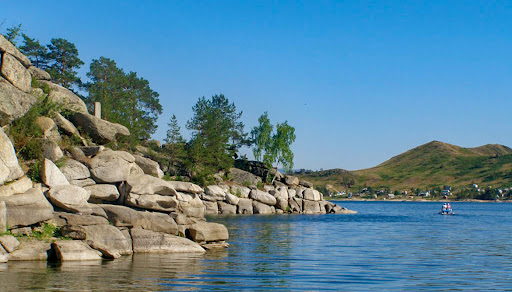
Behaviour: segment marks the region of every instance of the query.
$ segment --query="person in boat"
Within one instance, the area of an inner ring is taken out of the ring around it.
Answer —
[[[447,204],[447,208],[448,212],[451,212],[452,210],[451,206],[448,202]]]
[[[445,212],[446,212],[448,208],[448,207],[447,203],[443,203],[442,210],[440,211]]]

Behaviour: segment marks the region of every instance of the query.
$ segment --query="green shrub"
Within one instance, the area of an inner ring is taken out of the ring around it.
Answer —
[[[43,164],[41,159],[37,159],[39,160],[35,160],[31,165],[30,163],[29,169],[27,172],[27,176],[34,182],[42,182],[42,178],[41,176],[42,170],[42,166]]]

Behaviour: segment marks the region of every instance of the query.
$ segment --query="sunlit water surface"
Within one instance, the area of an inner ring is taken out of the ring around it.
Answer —
[[[231,245],[227,250],[210,251],[203,255],[175,255],[141,254],[112,261],[71,263],[15,262],[0,265],[0,291],[44,290],[49,291],[193,291],[200,290],[213,291],[264,290],[277,291],[322,291],[451,290],[512,290],[512,204],[486,203],[453,203],[455,216],[442,216],[437,214],[441,206],[437,203],[388,202],[341,202],[343,206],[360,212],[356,215],[289,215],[213,217],[208,220],[225,224],[229,228]]]

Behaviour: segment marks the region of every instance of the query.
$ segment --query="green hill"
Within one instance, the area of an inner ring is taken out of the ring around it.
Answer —
[[[484,186],[512,186],[512,149],[502,145],[486,145],[474,148],[465,148],[437,141],[433,141],[398,155],[375,167],[356,171],[347,171],[339,169],[329,170],[298,175],[301,177],[312,182],[316,185],[322,187],[331,187],[336,190],[346,190],[348,185],[352,182],[351,189],[355,190],[367,186],[375,188],[382,188],[386,187],[392,190],[409,190],[414,187],[423,189],[433,187],[447,185],[457,188],[467,187],[474,183]]]

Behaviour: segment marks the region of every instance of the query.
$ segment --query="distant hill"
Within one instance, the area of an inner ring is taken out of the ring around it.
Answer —
[[[331,187],[336,190],[346,190],[348,184],[353,183],[352,187],[359,188],[365,186],[376,188],[388,187],[392,190],[408,190],[412,188],[423,188],[447,185],[459,188],[469,186],[474,183],[484,186],[512,186],[512,149],[503,145],[491,144],[473,148],[465,148],[437,141],[433,141],[417,147],[392,158],[376,167],[354,171],[347,171],[339,169],[327,170],[305,174],[299,176],[314,183],[315,185],[323,187]]]

